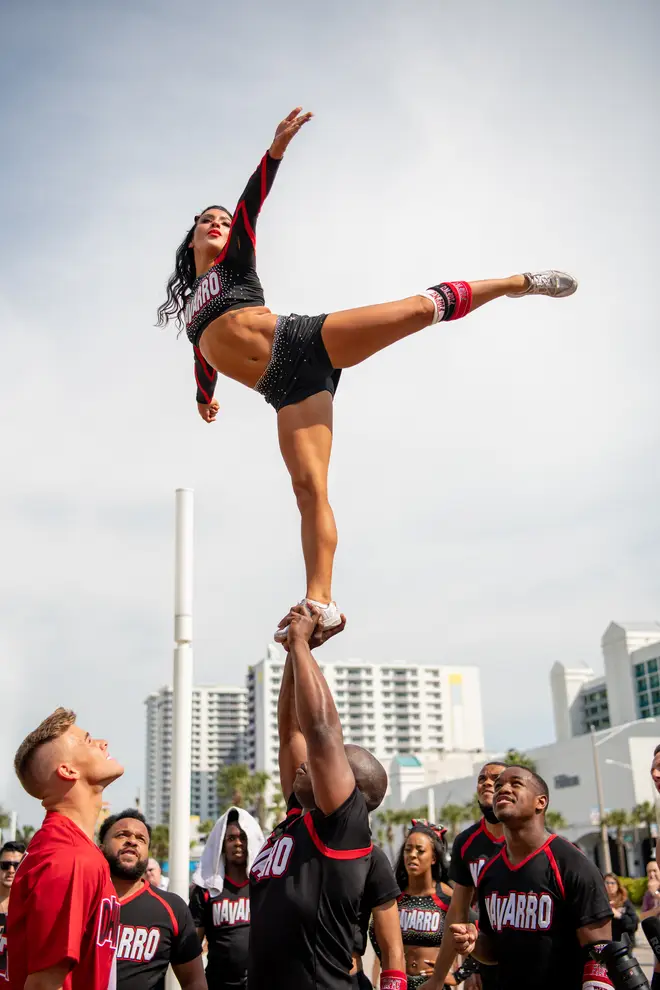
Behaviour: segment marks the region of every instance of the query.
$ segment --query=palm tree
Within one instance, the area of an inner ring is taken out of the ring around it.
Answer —
[[[27,846],[35,832],[35,828],[30,825],[25,825],[18,829],[17,830],[16,839]]]
[[[286,812],[286,804],[281,789],[277,788],[271,797],[271,803],[268,809],[268,813],[276,824],[284,819]]]
[[[10,824],[10,817],[8,813],[4,809],[1,805],[0,807],[0,829],[8,828]]]
[[[534,760],[526,755],[524,752],[512,748],[506,751],[504,759],[506,764],[524,767],[536,772],[537,766]]]
[[[650,842],[651,836],[651,826],[656,820],[655,810],[651,802],[647,801],[635,806],[631,812],[630,821],[635,829],[635,833],[637,828],[641,826],[645,827],[647,831],[647,837]],[[635,835],[635,842],[637,842],[637,836]]]
[[[200,838],[207,839],[215,824],[214,820],[210,820],[201,821],[197,829]]]
[[[466,820],[466,810],[464,806],[450,803],[442,807],[440,811],[440,818],[442,823],[448,830],[450,842],[454,840],[459,830],[459,826]]]
[[[467,821],[476,822],[480,820],[482,813],[476,794],[469,803],[468,801],[463,807],[466,822]]]
[[[560,811],[550,810],[545,814],[545,823],[548,828],[549,829],[554,832],[558,832],[564,830],[568,827],[568,823]]]
[[[616,829],[616,841],[618,858],[619,872],[622,876],[627,867],[623,832],[624,828],[630,824],[630,817],[629,812],[623,809],[614,809],[605,816],[605,822],[607,826]]]
[[[162,824],[154,826],[151,837],[150,846],[150,852],[153,858],[161,862],[167,859],[169,855],[169,825]]]
[[[269,774],[261,771],[251,772],[247,764],[231,764],[222,767],[218,770],[217,781],[217,790],[218,796],[223,806],[223,811],[232,806],[256,810],[260,825],[264,829],[266,816],[265,801],[265,789],[269,779]]]
[[[390,809],[386,809],[379,812],[377,817],[384,827],[384,837],[390,852],[390,861],[394,862],[395,853],[394,849],[395,833],[395,827],[405,823],[409,821],[410,812],[406,811]]]

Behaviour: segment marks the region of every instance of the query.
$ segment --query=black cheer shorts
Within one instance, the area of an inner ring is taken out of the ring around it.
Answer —
[[[327,390],[334,396],[342,371],[333,368],[322,338],[322,327],[327,315],[312,317],[291,314],[278,317],[275,329],[271,359],[255,388],[276,411],[286,406],[298,403],[311,396]]]

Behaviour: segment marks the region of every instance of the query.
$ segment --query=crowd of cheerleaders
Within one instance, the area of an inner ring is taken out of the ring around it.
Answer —
[[[116,950],[118,990],[161,990],[170,964],[184,990],[238,990],[246,987],[248,968],[253,972],[249,986],[352,987],[368,990],[372,984],[361,966],[369,935],[378,960],[396,959],[396,939],[403,940],[404,968],[371,974],[383,990],[415,990],[460,984],[480,990],[513,990],[530,987],[563,990],[638,990],[649,985],[626,946],[593,941],[612,918],[612,906],[597,868],[573,844],[549,833],[533,852],[519,862],[494,811],[494,795],[508,786],[522,802],[524,781],[532,798],[547,799],[547,787],[538,775],[526,769],[486,763],[479,775],[476,788],[483,818],[455,837],[448,870],[446,864],[446,830],[425,820],[412,820],[393,869],[380,847],[356,845],[365,842],[365,807],[359,789],[327,822],[303,812],[292,795],[285,819],[264,842],[257,822],[242,809],[231,809],[217,824],[209,841],[221,855],[220,889],[205,881],[192,885],[189,903],[146,879],[151,829],[138,809],[128,809],[104,821],[97,842],[110,871],[114,896],[105,899],[94,932],[96,944]],[[59,938],[70,941],[71,915],[80,912],[85,896],[85,875],[93,851],[75,824],[60,816],[45,825],[76,848],[80,871],[63,898],[53,898],[54,904],[32,903],[31,937],[57,947]],[[6,935],[7,906],[12,884],[26,848],[12,841],[0,851],[0,977],[11,985],[11,940]],[[460,931],[475,921],[485,943],[497,945],[497,965],[478,963],[472,955],[454,966],[458,945],[447,925],[458,921]],[[645,916],[644,927],[654,949],[660,952],[660,908],[654,906]],[[394,904],[399,915],[395,935],[383,920]],[[277,958],[283,978],[266,980],[269,961]],[[85,990],[99,990],[92,967],[85,972]],[[346,907],[360,905],[354,922],[347,924]],[[611,953],[606,963],[596,957],[596,945]],[[202,963],[202,941],[209,952],[205,972]],[[252,925],[251,899],[259,920],[256,931]],[[269,905],[267,913],[258,909],[262,895]],[[293,890],[296,901],[293,917],[289,906]],[[256,949],[250,965],[250,941]]]

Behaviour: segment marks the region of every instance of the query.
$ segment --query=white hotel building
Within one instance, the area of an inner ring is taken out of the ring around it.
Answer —
[[[591,667],[554,663],[550,675],[556,742],[526,750],[550,788],[550,808],[561,813],[569,826],[561,832],[591,855],[602,869],[599,842],[600,805],[594,769],[597,760],[602,781],[603,811],[631,810],[637,806],[656,803],[657,796],[649,774],[655,746],[660,742],[660,622],[610,622],[601,639],[604,674],[596,677]],[[433,801],[438,812],[447,803],[463,804],[473,798],[478,760],[471,769],[441,777],[436,762],[429,755],[414,763],[398,760],[390,767],[391,793],[387,801],[390,808],[414,808],[426,802],[431,788]],[[652,852],[652,845],[645,828],[630,828],[624,832],[625,863],[617,863],[616,829],[610,829],[610,850],[613,863],[620,873],[643,876],[645,860]],[[660,823],[660,803],[655,812]]]
[[[241,687],[214,685],[204,685],[193,688],[192,717],[192,752],[191,815],[198,815],[201,820],[216,819],[219,815],[217,792],[217,771],[223,764],[248,762],[247,741],[248,722],[246,689]],[[172,687],[166,685],[145,700],[147,729],[146,752],[146,790],[145,815],[152,825],[167,821],[170,803],[172,750]]]
[[[409,664],[376,664],[350,659],[346,663],[320,664],[337,705],[346,742],[366,746],[388,767],[395,754],[415,754],[423,752],[463,751],[483,752],[484,739],[479,671],[477,667],[457,667]],[[247,679],[249,724],[248,737],[249,762],[252,769],[265,771],[277,779],[278,763],[277,703],[284,662],[276,647],[270,645],[266,658],[249,669]]]

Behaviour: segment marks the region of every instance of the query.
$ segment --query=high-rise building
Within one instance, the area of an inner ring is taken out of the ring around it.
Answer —
[[[337,706],[346,742],[365,746],[388,766],[394,754],[412,754],[428,751],[484,751],[484,741],[479,672],[478,668],[404,664],[376,664],[352,660],[347,662],[321,665]],[[249,720],[248,752],[251,769],[265,771],[276,779],[278,762],[277,702],[284,663],[276,648],[271,645],[265,658],[249,669],[247,679]]]
[[[242,687],[211,685],[204,685],[193,688],[192,714],[191,793],[191,815],[198,815],[202,820],[218,818],[219,804],[217,796],[217,772],[222,765],[248,762],[247,739],[248,726],[247,691]],[[171,787],[172,747],[172,687],[166,685],[145,700],[147,726],[146,759],[146,791],[145,814],[151,825],[166,822],[169,816]]]
[[[590,732],[591,725],[598,730],[660,715],[660,622],[611,622],[601,639],[605,674],[596,678],[588,667],[570,668],[559,662],[554,664],[550,674],[556,739],[562,741]]]

